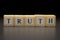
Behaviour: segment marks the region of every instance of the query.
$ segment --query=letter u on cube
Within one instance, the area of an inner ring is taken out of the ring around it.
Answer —
[[[54,26],[55,28],[56,24],[56,16],[54,15],[4,15],[4,26],[41,26],[39,27],[46,26],[50,26],[50,27]]]

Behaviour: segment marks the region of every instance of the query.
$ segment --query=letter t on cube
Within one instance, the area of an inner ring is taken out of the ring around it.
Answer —
[[[4,15],[4,26],[14,26],[14,21],[13,23],[14,18],[13,20],[14,16],[15,15]]]

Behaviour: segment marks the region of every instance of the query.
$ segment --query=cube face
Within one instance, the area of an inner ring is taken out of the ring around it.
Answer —
[[[45,25],[45,19],[44,15],[35,15],[35,25],[37,26],[44,27]]]
[[[56,16],[54,15],[46,15],[46,26],[50,26],[48,27],[52,26],[50,27],[56,26]]]
[[[13,15],[4,15],[4,26],[14,26],[14,22],[12,21],[14,21],[13,17],[15,16]]]
[[[24,16],[22,15],[15,15],[15,19],[14,17],[15,21],[15,26],[24,26],[25,25],[24,22]]]
[[[31,15],[25,15],[25,26],[35,26],[35,25],[34,21],[35,23],[34,19],[35,21],[35,16]]]

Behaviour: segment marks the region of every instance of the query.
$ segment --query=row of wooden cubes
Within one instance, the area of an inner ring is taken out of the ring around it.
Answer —
[[[56,16],[54,15],[4,15],[4,26],[51,26],[49,27],[53,26],[56,26]]]

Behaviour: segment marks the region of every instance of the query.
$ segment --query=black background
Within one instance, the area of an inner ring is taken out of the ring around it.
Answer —
[[[47,0],[43,1],[45,0],[39,1],[25,1],[21,0],[23,1],[7,1],[9,2],[5,1],[1,2],[0,10],[0,14],[2,15],[0,15],[2,18],[4,14],[24,14],[22,15],[31,14],[55,14],[57,17],[58,19],[60,17],[59,14],[60,13],[59,10],[60,5],[59,7],[59,1],[55,0]]]

